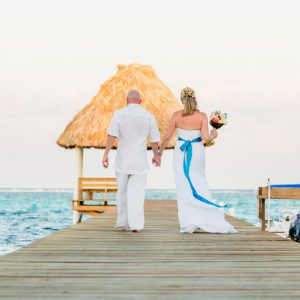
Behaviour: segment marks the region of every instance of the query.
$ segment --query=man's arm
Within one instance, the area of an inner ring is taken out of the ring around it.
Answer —
[[[159,155],[158,148],[158,143],[160,139],[159,129],[158,128],[155,118],[152,116],[150,123],[149,137],[151,146],[153,153],[154,157],[153,155],[152,163],[156,166],[160,166],[161,162],[161,159]]]
[[[152,163],[156,166],[160,166],[161,164],[161,159],[159,155],[158,148],[158,142],[154,142],[156,143],[151,143],[151,147],[153,152],[153,156]]]
[[[119,136],[119,120],[118,113],[115,113],[112,119],[108,129],[108,134],[106,146],[102,161],[102,163],[104,168],[108,168],[109,164],[109,161],[108,154],[112,147],[115,141]]]
[[[109,159],[108,155],[116,139],[116,137],[108,135],[105,151],[103,156],[102,163],[104,168],[108,168],[109,164]]]

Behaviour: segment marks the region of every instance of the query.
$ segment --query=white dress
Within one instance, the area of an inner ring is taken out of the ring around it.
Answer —
[[[201,135],[200,130],[186,130],[178,128],[177,130],[179,139],[180,138],[184,140],[177,140],[173,157],[173,165],[176,183],[177,193],[178,215],[181,230],[179,231],[189,233],[203,231],[213,233],[235,233],[237,232],[233,226],[225,220],[223,208],[219,208],[211,196],[211,194],[207,184],[205,172],[205,151],[203,143],[201,141]],[[190,147],[189,151],[192,156],[190,160],[190,169],[184,171],[184,162],[187,167],[188,156],[188,147]],[[186,149],[181,149],[180,147],[184,147]],[[189,141],[194,141],[191,143],[187,142]]]

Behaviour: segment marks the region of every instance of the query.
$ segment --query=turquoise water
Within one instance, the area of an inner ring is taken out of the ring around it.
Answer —
[[[6,254],[26,245],[51,233],[71,225],[72,221],[71,203],[72,195],[71,191],[0,191],[0,255]],[[255,190],[241,190],[227,191],[215,190],[212,197],[229,205],[230,208],[234,208],[236,217],[253,224],[257,223],[257,202]],[[271,218],[278,219],[280,210],[286,208],[300,208],[300,201],[273,201],[271,208]],[[148,190],[146,199],[157,200],[171,200],[176,199],[176,193],[172,190]]]

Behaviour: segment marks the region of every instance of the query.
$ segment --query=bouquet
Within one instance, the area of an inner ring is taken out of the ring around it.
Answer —
[[[222,127],[223,125],[227,125],[227,113],[223,113],[220,111],[216,111],[212,113],[210,117],[210,124],[213,128],[218,129]]]
[[[209,122],[212,127],[216,129],[218,129],[222,127],[223,125],[227,125],[227,113],[223,113],[220,111],[216,111],[211,113],[210,120]],[[210,141],[206,141],[204,144],[204,146],[209,147],[209,146],[213,146],[215,144],[214,140]]]

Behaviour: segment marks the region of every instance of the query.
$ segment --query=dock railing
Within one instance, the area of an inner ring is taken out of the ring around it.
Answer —
[[[289,184],[285,185],[272,185],[265,187],[259,187],[258,190],[258,216],[261,220],[261,230],[265,230],[266,228],[266,221],[265,206],[266,200],[300,200],[300,185],[295,184],[287,185]]]

